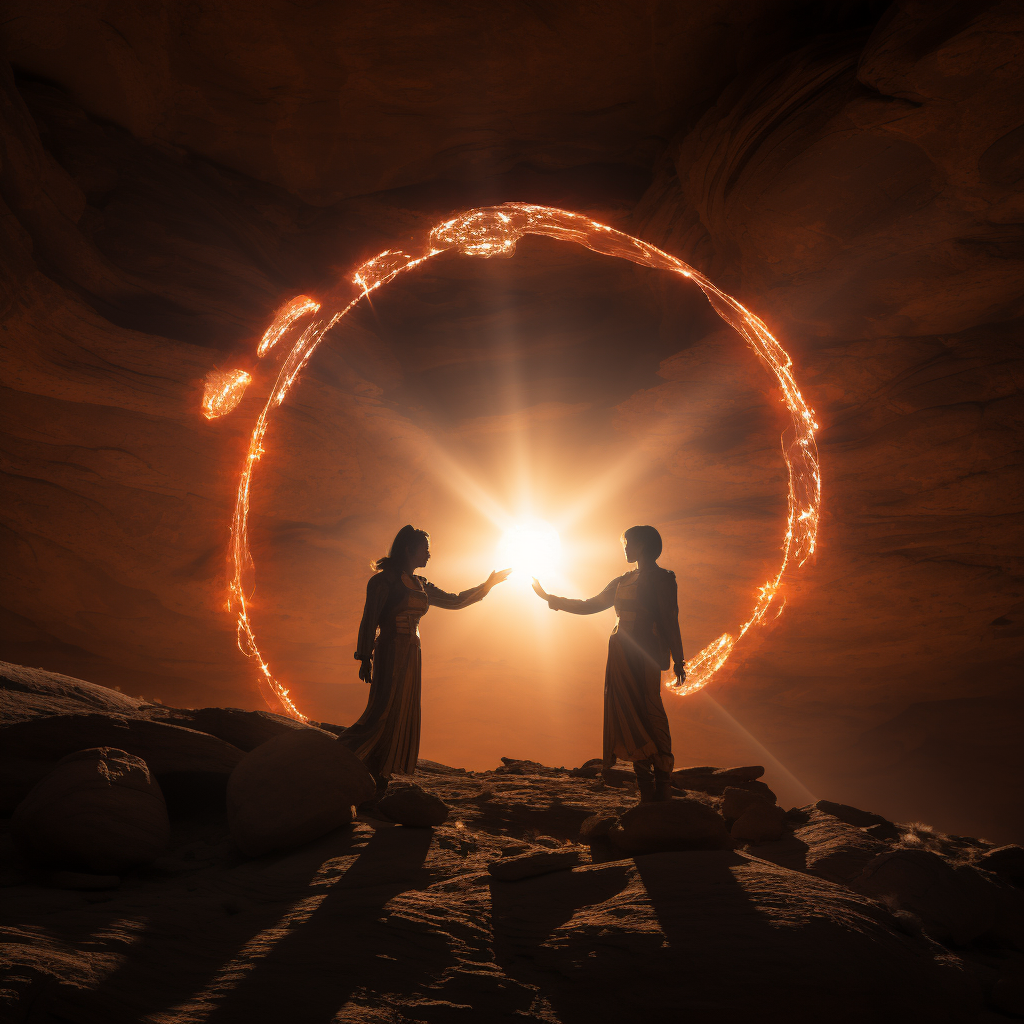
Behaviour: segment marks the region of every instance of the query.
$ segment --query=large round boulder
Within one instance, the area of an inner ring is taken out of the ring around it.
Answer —
[[[232,773],[227,785],[227,814],[233,840],[241,851],[250,856],[292,848],[313,840],[352,820],[355,806],[374,796],[375,788],[373,778],[359,759],[337,740],[320,731],[303,729],[286,732],[268,740],[244,756]]]
[[[16,808],[12,821],[12,837],[21,851],[37,863],[76,868],[100,875],[120,873],[134,866],[150,863],[164,850],[169,838],[169,819],[161,789],[142,758],[116,748],[104,747],[81,750],[64,757]]]

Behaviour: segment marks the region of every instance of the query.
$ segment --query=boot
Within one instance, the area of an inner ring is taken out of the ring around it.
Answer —
[[[633,764],[636,777],[640,803],[646,803],[653,802],[656,798],[656,785],[652,764],[648,761],[640,761]]]
[[[672,791],[671,772],[667,772],[655,769],[653,773],[653,799],[656,801],[667,801],[672,799]]]
[[[374,795],[357,806],[357,812],[361,812],[372,811],[384,797],[390,781],[388,777],[378,776],[375,772],[370,772],[375,784],[375,791]]]

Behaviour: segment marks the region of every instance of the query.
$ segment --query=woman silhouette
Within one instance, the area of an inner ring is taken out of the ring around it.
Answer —
[[[548,602],[550,608],[580,614],[594,614],[614,605],[618,618],[610,638],[605,683],[603,762],[609,767],[619,758],[633,762],[641,802],[670,799],[673,761],[669,728],[661,697],[661,672],[669,668],[669,654],[673,658],[675,674],[681,681],[686,676],[678,618],[676,575],[656,564],[662,550],[662,538],[656,529],[650,526],[634,526],[622,534],[626,562],[637,562],[637,568],[611,581],[600,594],[586,601],[548,595],[534,579],[533,590]]]
[[[354,657],[360,662],[359,677],[371,685],[367,707],[359,720],[342,734],[341,740],[365,763],[378,782],[378,800],[392,774],[412,774],[416,768],[420,730],[421,655],[418,621],[431,606],[459,610],[483,599],[493,586],[505,580],[512,570],[493,571],[482,585],[455,595],[441,590],[413,572],[426,565],[430,557],[428,534],[407,524],[398,532],[387,555],[372,564],[376,572],[368,581],[366,599]]]

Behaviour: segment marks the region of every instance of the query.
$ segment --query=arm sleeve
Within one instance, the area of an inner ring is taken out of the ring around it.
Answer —
[[[655,593],[655,612],[658,631],[664,640],[675,662],[681,664],[684,658],[678,619],[677,584],[674,574],[667,573],[659,580]]]
[[[549,595],[549,607],[554,610],[563,611],[581,615],[592,614],[606,610],[613,605],[616,591],[620,578],[616,578],[608,584],[601,593],[594,597],[586,600],[571,599]]]
[[[381,572],[370,578],[367,585],[367,591],[363,614],[358,633],[357,648],[354,656],[357,660],[364,661],[371,659],[380,618],[388,597],[388,585]]]
[[[488,592],[485,583],[474,588],[455,594],[444,591],[427,581],[423,580],[424,587],[431,606],[453,610],[461,609],[480,601],[485,597]]]

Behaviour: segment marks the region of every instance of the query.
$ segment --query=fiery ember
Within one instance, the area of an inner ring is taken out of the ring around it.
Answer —
[[[634,237],[572,212],[546,207],[516,203],[469,211],[434,226],[418,250],[387,250],[365,263],[339,284],[323,315],[309,322],[283,362],[271,395],[257,420],[239,482],[231,533],[231,606],[236,610],[239,648],[259,663],[260,677],[285,712],[300,720],[306,720],[260,654],[247,603],[254,567],[247,536],[250,492],[255,465],[261,456],[271,413],[282,402],[323,337],[355,304],[402,273],[447,250],[475,257],[512,256],[519,238],[531,233],[580,244],[594,251],[681,276],[699,286],[722,319],[736,330],[776,381],[792,419],[792,429],[783,440],[782,455],[788,470],[788,510],[779,568],[758,590],[752,613],[733,633],[724,633],[688,662],[688,677],[683,685],[668,684],[673,693],[686,696],[706,686],[750,633],[775,618],[782,611],[781,587],[790,568],[803,564],[815,551],[821,501],[821,480],[815,438],[818,426],[794,379],[790,357],[760,319],[686,263]],[[257,349],[260,356],[287,334],[302,315],[319,312],[321,304],[301,295],[281,308]],[[234,407],[249,379],[244,373],[245,381],[225,398],[230,404],[207,416],[220,415]]]
[[[206,376],[202,407],[204,416],[211,420],[225,415],[230,412],[239,404],[247,387],[252,381],[252,376],[244,370],[232,370],[230,371],[212,371]]]
[[[299,295],[283,305],[277,312],[274,319],[262,338],[257,348],[257,356],[262,357],[273,348],[295,322],[308,314],[318,311],[321,304],[307,295]]]

